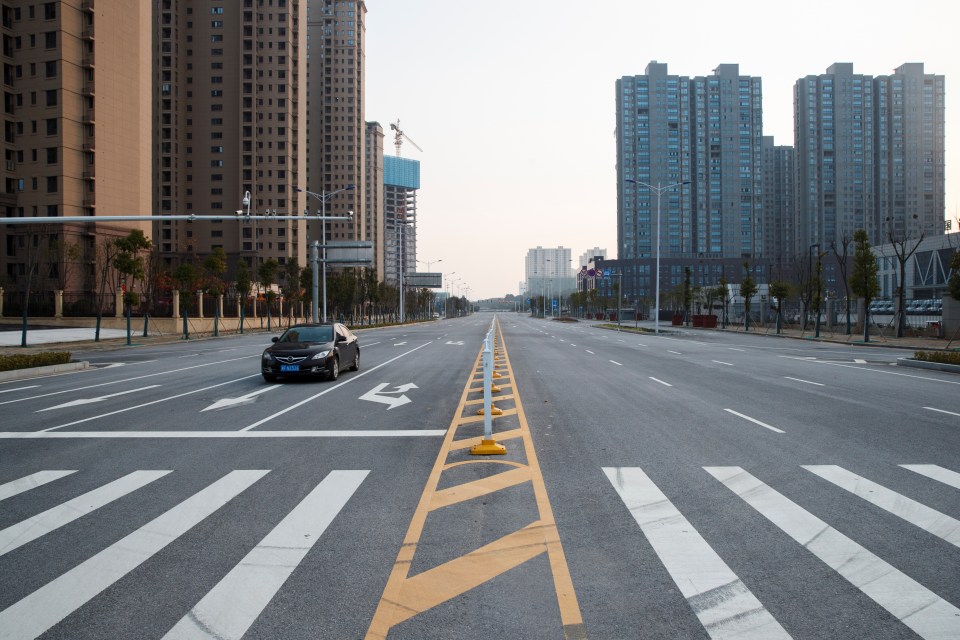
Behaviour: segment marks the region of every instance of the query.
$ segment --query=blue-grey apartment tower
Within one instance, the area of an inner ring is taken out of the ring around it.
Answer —
[[[725,258],[733,265],[745,259],[763,256],[763,229],[761,191],[762,96],[760,78],[740,75],[738,64],[720,64],[710,76],[691,77],[668,74],[667,65],[653,61],[647,67],[644,75],[622,77],[616,82],[617,137],[618,253],[624,276],[623,288],[628,297],[648,297],[653,289],[650,260],[657,252],[657,187],[660,186],[660,253],[664,262],[660,271],[661,289],[669,290],[683,282],[685,269],[705,269],[702,279],[698,273],[696,280],[700,285],[716,279],[706,264],[711,260],[717,268]]]

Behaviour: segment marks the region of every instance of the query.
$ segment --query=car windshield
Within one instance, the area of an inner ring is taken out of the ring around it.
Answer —
[[[324,342],[329,342],[333,340],[333,328],[329,326],[321,327],[295,327],[287,330],[280,338],[277,342],[313,342],[317,343]]]

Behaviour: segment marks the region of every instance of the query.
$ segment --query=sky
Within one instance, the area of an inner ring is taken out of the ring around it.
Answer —
[[[519,293],[528,249],[538,247],[570,247],[574,266],[583,252],[597,246],[616,258],[616,196],[615,81],[623,76],[643,74],[650,60],[668,64],[669,74],[706,77],[721,63],[739,64],[740,74],[762,77],[764,135],[774,135],[776,144],[793,145],[793,87],[798,78],[824,73],[833,62],[853,62],[855,74],[886,75],[905,62],[924,62],[926,72],[946,76],[946,218],[957,219],[960,206],[960,46],[957,34],[960,6],[955,0],[913,0],[909,2],[846,0],[792,2],[695,0],[654,3],[637,0],[580,1],[554,0],[366,0],[366,120],[380,122],[385,131],[384,154],[396,154],[389,123],[395,122],[423,151],[404,143],[401,155],[421,162],[421,187],[418,193],[418,271],[442,271],[453,290],[476,300]]]

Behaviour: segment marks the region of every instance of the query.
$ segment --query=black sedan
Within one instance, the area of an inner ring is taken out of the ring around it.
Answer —
[[[263,378],[269,382],[275,382],[278,377],[293,376],[302,376],[326,377],[336,381],[342,366],[346,366],[355,371],[359,369],[360,350],[357,336],[341,323],[325,323],[323,324],[300,324],[290,327],[281,336],[272,338],[273,344],[263,352],[261,365]]]

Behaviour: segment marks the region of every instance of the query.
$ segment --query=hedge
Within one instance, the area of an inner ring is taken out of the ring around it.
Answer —
[[[914,359],[927,362],[932,362],[944,364],[960,365],[960,352],[934,351],[917,351],[914,355]]]
[[[70,363],[72,354],[69,352],[44,352],[33,354],[0,355],[0,371],[6,371]]]

